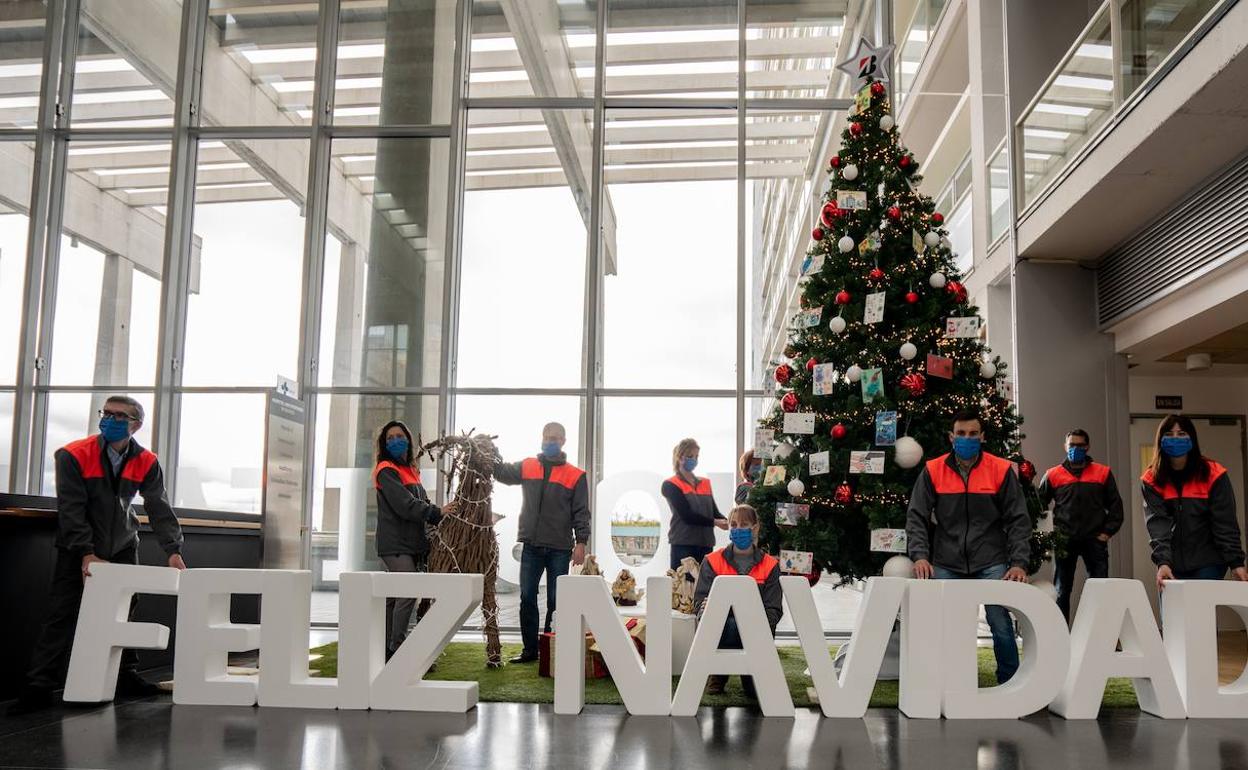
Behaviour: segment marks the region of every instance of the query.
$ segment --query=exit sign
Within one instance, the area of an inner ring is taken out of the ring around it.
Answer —
[[[1181,411],[1183,408],[1183,397],[1172,395],[1157,395],[1155,398],[1155,408],[1159,410],[1174,411]]]

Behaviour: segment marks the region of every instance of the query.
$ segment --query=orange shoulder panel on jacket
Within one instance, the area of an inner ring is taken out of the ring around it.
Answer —
[[[77,461],[84,479],[91,478],[103,478],[104,472],[100,456],[101,452],[98,436],[93,435],[70,443],[63,448]]]

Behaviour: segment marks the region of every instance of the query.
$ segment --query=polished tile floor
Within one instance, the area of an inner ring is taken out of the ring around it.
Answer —
[[[804,709],[793,719],[767,719],[748,709],[705,709],[695,718],[630,717],[620,707],[589,707],[578,717],[556,716],[548,705],[484,704],[464,715],[430,715],[395,712],[349,712],[173,706],[166,697],[81,710],[56,710],[20,719],[0,718],[0,768],[500,768],[679,768],[683,770],[775,767],[968,769],[973,768],[1248,768],[1248,733],[1240,721],[1162,721],[1134,711],[1114,712],[1096,721],[1070,722],[1042,714],[1024,720],[966,722],[909,720],[892,710],[871,711],[863,720],[829,720]]]

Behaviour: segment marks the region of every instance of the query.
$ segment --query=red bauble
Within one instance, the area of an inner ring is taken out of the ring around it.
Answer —
[[[824,236],[824,231],[820,228],[817,227],[812,230],[811,236],[813,240],[818,241],[823,240]]]
[[[1024,480],[1030,483],[1036,477],[1036,469],[1033,463],[1028,460],[1022,460],[1019,464],[1019,474]]]
[[[904,155],[898,160],[899,166],[903,169],[907,169],[911,164],[911,159],[909,155]]]
[[[909,291],[905,296],[906,302],[910,304],[916,304],[920,298],[918,294],[913,291]]]
[[[946,284],[946,290],[960,303],[965,303],[968,298],[968,292],[964,285],[957,281],[951,281]]]
[[[845,290],[840,290],[835,296],[835,302],[840,305],[847,305],[851,300],[851,296],[849,292]]]
[[[847,428],[842,423],[838,423],[831,428],[831,437],[836,440],[842,440],[847,434]]]
[[[863,128],[861,123],[856,121],[849,124],[849,130],[852,136],[858,137],[862,132]]]
[[[787,384],[793,374],[793,368],[786,364],[780,364],[775,370],[774,375],[776,382],[782,385]]]
[[[821,211],[821,220],[824,226],[830,228],[834,227],[837,218],[841,216],[842,212],[838,207],[835,202],[830,202],[825,204]]]
[[[784,395],[781,400],[781,405],[784,412],[792,412],[796,411],[798,404],[797,396],[791,392]]]
[[[885,87],[882,82],[877,81],[872,83],[870,87],[872,95],[877,96],[882,96],[885,92]]]
[[[895,205],[891,206],[887,209],[887,216],[891,219],[895,221],[901,219],[901,209]]]
[[[843,505],[847,505],[853,500],[853,492],[849,485],[845,484],[841,484],[837,488],[834,494],[834,498],[837,503]]]
[[[871,280],[876,282],[881,281],[886,277],[884,271],[877,267],[875,267],[869,272],[868,277]]]
[[[833,168],[840,168],[841,160],[839,156],[833,155],[828,164]]]
[[[926,389],[926,379],[923,374],[915,373],[909,373],[902,377],[900,381],[901,387],[908,392],[911,396],[916,397],[922,396]]]
[[[806,367],[807,371],[812,371],[817,364],[818,363],[816,358],[812,356],[806,363]]]
[[[930,219],[932,223],[936,225],[941,225],[944,220],[943,214],[936,212],[931,215]]]

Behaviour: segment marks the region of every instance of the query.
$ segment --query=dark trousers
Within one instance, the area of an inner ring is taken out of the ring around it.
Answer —
[[[534,656],[538,654],[538,588],[544,572],[547,580],[547,597],[544,630],[550,632],[556,602],[557,578],[569,572],[572,551],[525,544],[522,550],[520,570],[520,623],[524,654]]]
[[[1077,567],[1079,559],[1083,559],[1088,578],[1108,578],[1109,557],[1108,544],[1095,538],[1083,540],[1072,540],[1068,542],[1066,555],[1055,560],[1055,586],[1057,593],[1057,603],[1064,616],[1069,622],[1070,616],[1070,602],[1074,587]]]
[[[386,656],[388,660],[406,639],[410,626],[411,618],[417,599],[402,597],[387,597],[386,602]],[[426,571],[427,567],[426,557],[409,554],[391,554],[380,557],[387,571],[413,573]],[[428,607],[422,602],[422,610],[418,615],[418,621]]]
[[[670,545],[670,568],[674,570],[680,566],[680,562],[686,557],[692,557],[700,566],[703,559],[714,550],[712,546],[680,545]]]
[[[32,653],[26,685],[31,689],[56,690],[64,685],[84,588],[80,557],[63,549],[58,549],[48,603],[49,611],[41,631],[38,643]],[[121,660],[121,674],[137,673],[137,655],[134,649],[124,649]],[[110,563],[138,564],[137,548],[131,547],[107,558]],[[134,617],[138,596],[131,600],[129,619]]]
[[[730,611],[720,638],[719,649],[743,649],[743,643],[734,614]],[[741,680],[742,686],[747,696],[751,698],[756,698],[756,690],[752,676],[742,675]],[[727,682],[727,676],[722,676],[723,681]]]

